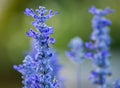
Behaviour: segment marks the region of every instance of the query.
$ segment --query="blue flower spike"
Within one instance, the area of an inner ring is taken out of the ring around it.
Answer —
[[[16,66],[15,64],[14,69],[16,70],[22,74],[22,80],[23,78],[22,84],[23,82],[24,86],[23,88],[59,88],[59,83],[58,85],[57,81],[54,81],[52,73],[53,69],[50,64],[50,60],[53,55],[53,53],[50,46],[55,43],[55,39],[53,38],[51,38],[51,34],[55,33],[54,32],[54,28],[52,27],[47,26],[45,23],[49,19],[56,15],[57,13],[56,11],[54,14],[52,10],[49,11],[44,8],[46,7],[41,7],[40,5],[39,9],[38,9],[34,11],[33,9],[29,9],[27,8],[24,13],[28,16],[32,16],[30,17],[34,18],[34,22],[32,22],[32,24],[35,28],[37,30],[30,29],[30,31],[25,34],[28,36],[33,38],[35,42],[34,47],[36,48],[33,48],[35,52],[34,51],[32,55],[32,53],[27,55],[23,61],[23,64]],[[55,80],[57,80],[56,78]]]
[[[83,42],[81,38],[77,37],[73,38],[70,42],[68,46],[70,49],[71,50],[66,53],[69,58],[74,62],[77,62],[78,63],[83,61],[84,53],[83,54],[84,49],[83,46]]]
[[[84,47],[83,49],[84,44],[81,38],[80,37],[77,37],[73,38],[70,42],[68,46],[70,49],[71,50],[67,51],[66,55],[67,55],[69,59],[70,57],[70,60],[76,64],[76,66],[77,72],[76,70],[77,74],[77,88],[81,88],[81,84],[82,86],[81,81],[81,75],[80,77],[81,71],[81,70],[80,66],[81,68],[80,64],[83,62],[84,58]]]
[[[110,55],[110,49],[111,39],[109,33],[110,33],[110,29],[109,26],[113,23],[108,19],[104,17],[114,12],[114,10],[109,9],[111,8],[107,8],[104,10],[98,9],[93,6],[93,7],[90,8],[89,12],[94,15],[92,22],[93,31],[90,38],[91,41],[87,43],[86,42],[86,47],[88,50],[87,54],[86,52],[86,57],[92,60],[96,68],[96,70],[91,71],[91,75],[89,79],[95,84],[99,85],[100,87],[101,88],[106,88],[107,84],[107,77],[111,75],[111,73],[108,68],[110,65],[109,59]]]

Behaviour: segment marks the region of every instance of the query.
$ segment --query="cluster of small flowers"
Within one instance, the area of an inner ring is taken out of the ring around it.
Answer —
[[[34,38],[35,42],[35,46],[36,52],[33,56],[31,55],[27,55],[24,60],[22,65],[16,66],[15,64],[14,69],[15,69],[20,72],[23,76],[22,75],[23,80],[24,88],[59,88],[59,86],[55,78],[54,76],[54,78],[51,76],[52,72],[53,69],[51,67],[49,63],[50,63],[50,59],[53,55],[52,51],[51,50],[50,45],[55,43],[55,39],[50,37],[51,33],[52,35],[54,31],[54,28],[52,27],[47,26],[45,23],[46,21],[55,15],[59,13],[58,12],[54,13],[53,12],[51,9],[49,12],[44,8],[46,7],[38,7],[40,8],[36,10],[36,14],[32,9],[26,9],[25,14],[34,18],[35,20],[32,24],[36,29],[36,31],[35,31],[32,29],[30,29],[30,32],[27,32],[27,36]]]
[[[31,30],[25,34],[29,37],[32,37],[33,39],[32,49],[28,54],[23,61],[23,64],[22,64],[18,66],[15,65],[14,68],[22,74],[22,80],[23,78],[22,84],[23,82],[24,86],[23,88],[63,88],[64,84],[61,82],[60,81],[62,80],[59,75],[59,72],[61,68],[61,66],[59,63],[58,54],[53,50],[55,49],[50,48],[51,45],[55,43],[55,39],[50,37],[51,33],[52,35],[54,31],[54,27],[50,27],[45,24],[47,21],[49,19],[55,15],[59,13],[58,12],[54,13],[53,12],[51,9],[49,12],[44,8],[46,7],[38,7],[40,8],[35,11],[27,8],[25,12],[25,14],[34,18],[35,20],[32,24],[36,29],[36,31],[35,32],[32,28]],[[111,73],[108,69],[108,68],[110,64],[109,60],[110,54],[109,47],[110,49],[111,39],[109,35],[109,30],[110,32],[109,26],[111,25],[111,21],[105,18],[105,16],[109,14],[114,12],[115,11],[108,8],[104,9],[106,10],[96,9],[95,7],[91,7],[89,11],[91,13],[94,15],[92,22],[93,31],[91,36],[90,39],[91,40],[90,42],[85,44],[87,51],[88,52],[84,52],[84,44],[81,38],[77,37],[73,38],[69,44],[70,51],[67,52],[67,56],[73,61],[79,63],[77,62],[82,62],[84,58],[90,58],[93,62],[97,69],[92,71],[91,73],[90,80],[95,84],[97,84],[101,86],[101,88],[105,88],[105,87],[107,83],[107,76],[109,76],[112,74]],[[114,84],[114,88],[120,88],[120,82],[118,79]],[[59,82],[60,84],[57,83]]]
[[[94,17],[92,21],[92,24],[93,30],[92,34],[90,38],[91,42],[87,43],[86,42],[86,47],[88,50],[87,54],[86,52],[86,57],[92,59],[92,60],[94,63],[94,64],[97,68],[97,69],[92,71],[91,73],[91,77],[90,78],[93,82],[94,83],[99,85],[103,87],[104,86],[105,86],[107,78],[107,76],[110,76],[111,74],[112,73],[108,70],[109,64],[110,66],[109,58],[110,54],[109,50],[111,41],[111,39],[109,35],[109,30],[110,32],[109,26],[111,25],[111,21],[105,18],[105,16],[109,14],[114,12],[115,11],[108,8],[104,9],[106,10],[96,9],[95,7],[91,7],[89,11],[90,13],[94,15]]]
[[[107,76],[110,76],[111,74],[111,73],[108,69],[108,68],[110,64],[109,60],[110,54],[109,50],[111,42],[111,39],[109,35],[110,30],[109,27],[111,25],[111,21],[110,20],[105,18],[105,16],[109,14],[114,12],[115,11],[108,8],[104,9],[106,10],[96,9],[94,6],[90,8],[89,12],[94,15],[94,17],[92,21],[92,24],[93,30],[92,34],[90,38],[91,41],[90,42],[85,44],[85,45],[87,52],[84,52],[83,49],[84,49],[82,40],[78,37],[77,38],[73,38],[69,44],[70,51],[67,54],[68,57],[76,62],[80,62],[84,59],[82,58],[88,58],[92,60],[94,64],[97,68],[97,69],[92,71],[91,74],[90,78],[89,79],[95,84],[97,84],[101,86],[102,88],[106,86],[107,82]]]
[[[76,38],[73,38],[70,42],[68,46],[70,49],[71,50],[67,52],[66,55],[73,61],[78,63],[83,61],[84,55],[83,50],[84,52],[83,44],[84,46],[82,39],[78,37],[74,37]]]

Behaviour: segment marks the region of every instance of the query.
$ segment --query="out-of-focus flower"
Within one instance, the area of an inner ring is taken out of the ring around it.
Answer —
[[[77,71],[76,70],[77,73],[77,88],[81,88],[81,84],[80,79],[81,81],[80,73],[81,75],[80,67],[80,63],[82,63],[84,58],[84,51],[83,42],[81,38],[80,37],[76,37],[74,38],[73,38],[70,42],[68,46],[70,48],[69,52],[68,50],[66,54],[70,59],[70,60],[74,62],[77,66],[76,65]]]
[[[83,51],[84,51],[83,45],[83,41],[80,39],[82,38],[76,37],[74,38],[73,38],[70,42],[68,46],[70,49],[66,54],[71,60],[78,63],[83,61],[84,55]]]
[[[110,31],[109,26],[113,23],[108,19],[104,17],[109,14],[114,12],[114,10],[109,9],[111,8],[107,8],[104,10],[94,8],[96,7],[91,7],[89,11],[90,13],[94,15],[92,22],[93,31],[91,36],[90,39],[91,41],[88,43],[86,43],[86,47],[88,50],[87,54],[86,52],[86,57],[91,59],[96,67],[97,67],[97,69],[91,72],[91,74],[90,78],[92,81],[92,82],[101,86],[102,86],[101,88],[105,87],[105,86],[107,82],[107,76],[110,76],[111,74],[111,73],[108,69],[108,68],[110,64],[109,60],[110,54],[109,47],[110,49],[111,39],[109,33]]]

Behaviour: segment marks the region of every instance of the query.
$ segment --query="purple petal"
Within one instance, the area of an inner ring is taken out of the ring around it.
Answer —
[[[94,58],[94,54],[91,52],[87,52],[85,55],[85,57],[89,59],[93,59]]]
[[[105,14],[108,15],[106,14],[114,13],[116,11],[107,7],[105,10]]]
[[[35,17],[33,16],[35,15],[33,9],[31,9],[27,8],[24,13],[25,14],[29,16]]]
[[[95,14],[96,13],[96,9],[93,5],[89,10],[89,13]]]
[[[36,39],[38,39],[37,33],[35,32],[31,29],[30,30],[30,31],[26,33],[27,36],[32,37]]]
[[[87,43],[85,44],[86,48],[90,49],[94,49],[95,48],[92,42]]]
[[[53,38],[50,38],[49,42],[52,44],[53,44],[57,41]]]
[[[53,27],[49,27],[48,30],[47,34],[53,34],[54,32],[54,28]]]

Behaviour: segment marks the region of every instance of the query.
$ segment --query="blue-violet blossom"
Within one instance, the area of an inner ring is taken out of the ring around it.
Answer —
[[[45,8],[40,6],[38,10],[37,8],[35,12],[33,9],[29,9],[27,8],[24,13],[29,16],[33,17],[35,20],[32,24],[36,29],[36,31],[35,32],[32,28],[31,30],[25,34],[29,37],[32,37],[35,41],[36,44],[35,45],[36,53],[34,53],[35,57],[32,57],[32,56],[28,54],[23,61],[23,64],[22,64],[18,66],[15,65],[14,68],[22,74],[22,80],[23,78],[22,84],[23,82],[24,86],[23,88],[59,88],[59,86],[56,79],[54,78],[53,80],[51,73],[53,69],[51,68],[50,63],[50,58],[52,57],[53,53],[51,51],[50,45],[54,44],[55,43],[55,39],[50,37],[51,33],[52,35],[54,31],[54,28],[52,27],[47,26],[45,23],[49,19],[58,13],[59,12],[53,13],[53,11],[51,10],[48,12]]]
[[[83,50],[84,50],[83,46],[83,42],[81,38],[77,37],[73,38],[70,42],[68,46],[70,49],[71,50],[66,53],[69,58],[73,61],[79,63],[77,62],[82,62],[83,60],[84,55]]]
[[[51,76],[54,81],[54,77],[58,80],[60,88],[65,88],[65,86],[64,82],[65,82],[63,77],[60,76],[60,70],[62,69],[62,65],[60,63],[60,56],[59,55],[53,47],[51,48],[52,56],[50,59],[50,62],[49,62],[53,70],[52,69]],[[36,55],[37,51],[35,48],[36,41],[33,39],[31,42],[31,48],[29,52],[27,53],[33,58],[35,58],[35,53]]]
[[[50,49],[52,53],[52,57],[50,59],[50,63],[49,61],[51,68],[52,66],[53,71],[52,69],[51,75],[54,80],[54,75],[58,80],[60,78],[59,75],[60,77],[59,73],[62,68],[62,65],[60,63],[60,56],[59,55],[53,47]],[[35,48],[36,41],[34,40],[32,40],[31,43],[31,48],[29,52],[27,53],[33,58],[35,58],[35,53],[36,55],[37,51]]]
[[[84,51],[83,53],[84,49],[83,46],[83,42],[81,38],[80,37],[77,37],[73,38],[70,42],[68,46],[70,49],[67,53],[66,53],[69,58],[76,64],[77,72],[77,88],[80,88],[81,86],[80,80],[81,82],[80,78],[81,79],[80,77],[80,72],[81,74],[80,69],[80,64],[83,60],[84,58]]]
[[[109,60],[110,52],[109,50],[111,42],[111,39],[109,35],[110,30],[109,27],[112,23],[109,19],[105,18],[105,16],[109,14],[114,12],[114,10],[112,10],[109,8],[104,9],[106,10],[96,9],[94,6],[90,8],[89,12],[94,15],[92,22],[93,31],[91,36],[90,39],[91,41],[88,43],[86,43],[86,47],[88,50],[87,54],[86,52],[86,57],[91,59],[92,61],[93,59],[94,64],[97,68],[97,69],[92,71],[91,74],[90,78],[94,84],[97,84],[103,88],[106,86],[107,80],[107,76],[110,76],[111,74],[111,73],[108,68],[110,64]]]

